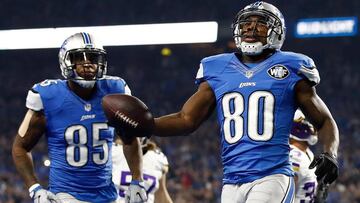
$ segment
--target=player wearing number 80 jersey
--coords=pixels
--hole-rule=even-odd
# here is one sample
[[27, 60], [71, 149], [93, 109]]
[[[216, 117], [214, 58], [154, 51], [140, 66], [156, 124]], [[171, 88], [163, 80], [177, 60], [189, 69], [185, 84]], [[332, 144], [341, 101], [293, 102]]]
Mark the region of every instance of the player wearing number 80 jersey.
[[[215, 94], [218, 108], [218, 121], [221, 125], [222, 158], [224, 169], [224, 184], [234, 184], [250, 182], [268, 175], [281, 173], [292, 177], [292, 171], [288, 160], [289, 152], [288, 139], [294, 112], [297, 107], [294, 101], [294, 85], [300, 80], [305, 78], [316, 84], [319, 80], [318, 74], [311, 59], [303, 55], [287, 52], [278, 51], [261, 63], [253, 64], [252, 68], [241, 62], [235, 54], [223, 54], [202, 59], [196, 83], [207, 82]], [[310, 75], [303, 74], [306, 70]]]
[[[179, 112], [160, 117], [155, 119], [155, 135], [162, 136], [173, 136], [187, 134], [197, 129], [204, 120], [216, 109], [219, 123], [222, 148], [223, 177], [222, 203], [244, 202], [248, 203], [269, 202], [273, 203], [286, 202], [292, 202], [294, 193], [293, 173], [289, 161], [289, 136], [294, 113], [299, 106], [309, 119], [314, 122], [314, 126], [319, 129], [319, 136], [324, 138], [324, 148], [328, 156], [321, 156], [313, 166], [324, 163], [319, 171], [320, 178], [327, 177], [327, 182], [331, 183], [337, 176], [337, 168], [334, 158], [328, 158], [336, 155], [338, 146], [338, 132], [336, 124], [326, 106], [316, 93], [314, 86], [320, 82], [319, 74], [312, 59], [304, 55], [291, 52], [284, 52], [280, 50], [285, 38], [286, 27], [283, 15], [276, 7], [268, 3], [259, 1], [249, 5], [239, 11], [235, 18], [232, 28], [235, 43], [240, 52], [222, 54], [205, 58], [201, 62], [196, 78], [196, 82], [200, 87], [187, 101]], [[329, 159], [325, 163], [319, 159]]]

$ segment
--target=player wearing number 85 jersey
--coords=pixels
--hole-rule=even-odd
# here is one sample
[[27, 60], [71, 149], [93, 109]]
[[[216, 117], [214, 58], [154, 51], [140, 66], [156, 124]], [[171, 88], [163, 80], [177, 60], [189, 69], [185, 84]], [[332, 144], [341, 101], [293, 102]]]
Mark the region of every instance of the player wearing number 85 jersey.
[[[106, 52], [93, 36], [87, 33], [76, 33], [64, 41], [59, 53], [59, 60], [62, 74], [67, 80], [47, 80], [35, 85], [28, 93], [26, 100], [27, 113], [20, 127], [13, 145], [13, 159], [20, 174], [23, 178], [33, 200], [38, 203], [50, 202], [55, 196], [56, 202], [71, 203], [97, 202], [106, 203], [115, 201], [117, 196], [116, 189], [111, 179], [112, 171], [111, 151], [114, 131], [110, 130], [107, 124], [107, 120], [101, 106], [101, 100], [105, 95], [113, 93], [123, 93], [130, 94], [130, 90], [123, 79], [116, 77], [106, 76]], [[49, 187], [48, 191], [41, 188], [35, 175], [32, 160], [28, 154], [44, 133], [46, 135], [50, 161]], [[131, 169], [134, 180], [142, 181], [140, 144], [137, 138], [127, 139], [124, 146], [128, 161], [131, 160]]]
[[[304, 55], [291, 52], [284, 52], [280, 50], [285, 38], [285, 21], [280, 11], [273, 5], [263, 2], [256, 2], [247, 6], [236, 15], [233, 25], [233, 35], [236, 45], [240, 52], [222, 54], [205, 58], [201, 61], [196, 78], [196, 82], [199, 86], [198, 91], [190, 97], [179, 112], [155, 119], [155, 135], [166, 136], [186, 135], [195, 130], [216, 109], [219, 122], [222, 148], [221, 152], [223, 168], [223, 187], [221, 201], [225, 203], [244, 202], [248, 203], [263, 202], [292, 202], [294, 193], [293, 174], [289, 161], [289, 136], [294, 113], [299, 106], [319, 131], [319, 136], [323, 141], [325, 152], [336, 157], [338, 145], [338, 130], [335, 122], [326, 106], [316, 93], [314, 86], [318, 84], [320, 80], [319, 74], [312, 59]], [[328, 184], [335, 180], [337, 172], [336, 164], [330, 161], [326, 161], [327, 165], [320, 168], [329, 170], [320, 170], [319, 177], [329, 177]], [[323, 163], [320, 161], [313, 165]]]

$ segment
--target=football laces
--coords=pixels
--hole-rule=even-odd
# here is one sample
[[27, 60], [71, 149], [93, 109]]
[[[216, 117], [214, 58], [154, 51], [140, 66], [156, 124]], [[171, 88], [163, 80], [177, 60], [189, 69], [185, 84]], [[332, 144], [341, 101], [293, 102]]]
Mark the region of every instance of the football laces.
[[135, 128], [140, 124], [136, 121], [130, 118], [121, 112], [117, 111], [115, 113], [115, 117], [119, 118], [119, 119]]

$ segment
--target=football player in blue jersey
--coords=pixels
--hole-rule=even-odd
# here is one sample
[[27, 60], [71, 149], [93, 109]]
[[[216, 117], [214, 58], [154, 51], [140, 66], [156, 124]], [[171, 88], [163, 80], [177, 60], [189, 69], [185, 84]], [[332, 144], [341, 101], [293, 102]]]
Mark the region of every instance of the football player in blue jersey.
[[200, 67], [197, 73], [196, 82], [199, 86], [197, 91], [188, 99], [179, 112], [161, 117], [155, 119], [155, 136], [167, 136], [186, 135], [196, 130], [203, 121], [216, 109], [220, 129], [223, 176], [222, 203], [292, 202], [294, 197], [294, 187], [293, 174], [289, 160], [289, 136], [295, 110], [299, 107], [318, 131], [319, 138], [323, 145], [324, 153], [316, 157], [309, 167], [316, 168], [317, 179], [328, 184], [332, 183], [338, 176], [338, 165], [336, 159], [339, 142], [339, 138], [337, 126], [331, 114], [326, 106], [316, 93], [315, 87], [320, 81], [319, 74], [312, 59], [304, 55], [280, 50], [285, 39], [285, 23], [282, 13], [274, 6], [265, 2], [256, 2], [247, 6], [238, 12], [233, 23], [233, 36], [239, 52], [222, 54], [208, 57], [201, 60]]
[[[106, 53], [101, 44], [95, 40], [93, 35], [86, 33], [76, 33], [65, 40], [59, 51], [59, 61], [62, 74], [66, 80], [46, 80], [33, 86], [26, 97], [26, 106], [28, 110], [20, 126], [13, 145], [12, 153], [14, 162], [18, 171], [23, 178], [32, 199], [37, 203], [56, 202], [68, 202], [75, 203], [96, 202], [103, 203], [114, 202], [117, 197], [116, 188], [112, 181], [112, 166], [111, 151], [114, 134], [114, 130], [110, 129], [101, 106], [101, 100], [106, 94], [119, 93], [131, 94], [131, 91], [123, 79], [106, 75], [107, 66]], [[132, 173], [132, 178], [127, 195], [128, 202], [145, 202], [147, 197], [143, 184], [142, 173], [142, 156], [140, 144], [138, 138], [128, 138], [124, 140], [124, 153]], [[45, 189], [39, 183], [34, 171], [33, 161], [30, 152], [44, 133], [46, 135], [50, 160], [49, 188]]]

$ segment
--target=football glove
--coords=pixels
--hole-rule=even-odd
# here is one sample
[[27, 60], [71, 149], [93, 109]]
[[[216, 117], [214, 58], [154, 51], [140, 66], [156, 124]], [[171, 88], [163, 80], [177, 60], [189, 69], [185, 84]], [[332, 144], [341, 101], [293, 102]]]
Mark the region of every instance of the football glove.
[[147, 202], [147, 194], [144, 186], [144, 182], [141, 182], [137, 180], [132, 180], [127, 191], [125, 193], [125, 202], [128, 203], [143, 203]]
[[312, 169], [316, 167], [315, 173], [317, 177], [317, 179], [319, 183], [321, 182], [326, 185], [330, 184], [336, 180], [339, 174], [339, 167], [336, 159], [328, 153], [322, 153], [314, 158], [309, 167], [309, 169]]
[[29, 194], [32, 199], [34, 203], [61, 203], [61, 200], [60, 200], [51, 192], [42, 188], [43, 187], [39, 184], [35, 184], [29, 188]]
[[314, 203], [326, 203], [327, 196], [328, 194], [329, 184], [325, 184], [321, 182], [320, 182], [317, 187], [315, 196]]

